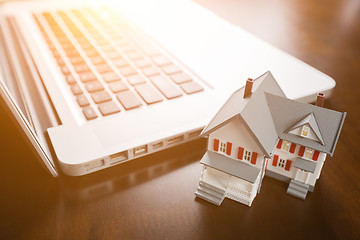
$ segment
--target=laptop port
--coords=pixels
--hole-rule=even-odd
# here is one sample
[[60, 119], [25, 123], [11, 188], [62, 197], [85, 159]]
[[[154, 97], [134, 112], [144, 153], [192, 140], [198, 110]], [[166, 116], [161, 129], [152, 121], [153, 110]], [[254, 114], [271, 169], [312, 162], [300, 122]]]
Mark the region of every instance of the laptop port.
[[181, 136], [174, 137], [167, 140], [168, 145], [170, 145], [178, 143], [184, 140], [184, 135], [179, 135]]
[[85, 164], [85, 167], [87, 171], [100, 167], [104, 165], [104, 160], [98, 160], [100, 161], [96, 161], [89, 163]]
[[121, 152], [110, 155], [110, 165], [113, 165], [119, 163], [128, 159], [128, 156], [127, 151], [122, 151], [124, 152]]
[[147, 145], [142, 145], [144, 146], [137, 147], [133, 149], [133, 153], [134, 157], [137, 156], [145, 154], [148, 152], [148, 148]]
[[153, 149], [155, 149], [159, 148], [163, 146], [163, 142], [156, 142], [158, 143], [154, 143], [152, 146]]
[[188, 135], [189, 138], [199, 137], [199, 136], [202, 131], [203, 130], [196, 130], [198, 131], [190, 132]]

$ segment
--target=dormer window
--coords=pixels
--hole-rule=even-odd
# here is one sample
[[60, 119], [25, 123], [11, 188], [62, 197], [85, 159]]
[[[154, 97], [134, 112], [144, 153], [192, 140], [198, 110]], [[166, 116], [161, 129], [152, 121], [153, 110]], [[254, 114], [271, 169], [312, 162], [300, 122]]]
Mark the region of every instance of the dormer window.
[[304, 126], [302, 127], [301, 136], [306, 137], [308, 137], [310, 130], [311, 129], [307, 126]]

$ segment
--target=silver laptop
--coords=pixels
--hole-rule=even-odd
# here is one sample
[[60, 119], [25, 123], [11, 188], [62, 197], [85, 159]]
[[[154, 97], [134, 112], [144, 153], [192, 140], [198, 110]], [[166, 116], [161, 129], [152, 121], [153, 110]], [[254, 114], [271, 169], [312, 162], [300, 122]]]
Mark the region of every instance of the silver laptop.
[[79, 176], [120, 164], [197, 138], [201, 130], [231, 93], [242, 86], [249, 77], [254, 78], [270, 70], [288, 97], [308, 102], [313, 100], [317, 92], [330, 93], [335, 84], [331, 78], [297, 59], [277, 49], [222, 19], [192, 1], [153, 1], [76, 1], [39, 1], [8, 3], [1, 7], [1, 71], [0, 91], [1, 95], [45, 166], [54, 177], [58, 172], [54, 160], [66, 175]]

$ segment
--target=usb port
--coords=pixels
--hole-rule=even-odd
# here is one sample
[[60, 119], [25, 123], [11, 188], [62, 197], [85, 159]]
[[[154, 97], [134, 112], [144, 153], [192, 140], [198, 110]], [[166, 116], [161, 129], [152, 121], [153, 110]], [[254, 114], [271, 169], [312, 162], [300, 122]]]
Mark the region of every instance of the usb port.
[[174, 137], [167, 140], [168, 145], [170, 145], [178, 143], [184, 140], [184, 135], [179, 135], [181, 136]]
[[199, 136], [202, 131], [203, 130], [196, 130], [198, 131], [190, 132], [188, 135], [189, 138], [199, 137]]
[[142, 145], [144, 146], [137, 147], [133, 149], [133, 155], [136, 156], [142, 155], [147, 153], [148, 152], [148, 148], [147, 145]]
[[87, 169], [88, 171], [102, 166], [104, 165], [104, 160], [99, 160], [101, 161], [96, 161], [89, 163], [85, 164], [86, 171]]
[[163, 142], [156, 142], [158, 143], [154, 143], [152, 146], [153, 149], [155, 149], [159, 148], [163, 146]]
[[113, 165], [121, 162], [128, 159], [128, 156], [127, 151], [122, 151], [124, 152], [121, 152], [110, 155], [110, 165]]

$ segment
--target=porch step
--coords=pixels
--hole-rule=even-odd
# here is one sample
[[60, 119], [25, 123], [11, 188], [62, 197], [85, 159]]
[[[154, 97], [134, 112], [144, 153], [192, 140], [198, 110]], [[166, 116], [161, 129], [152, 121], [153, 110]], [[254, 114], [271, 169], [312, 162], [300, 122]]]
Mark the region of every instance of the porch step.
[[307, 184], [302, 183], [293, 179], [292, 179], [287, 190], [287, 193], [296, 197], [303, 199], [305, 199], [308, 191], [309, 191], [309, 185]]
[[225, 197], [225, 190], [219, 188], [207, 183], [200, 181], [199, 185], [195, 194], [196, 196], [212, 203], [219, 206], [221, 204]]

